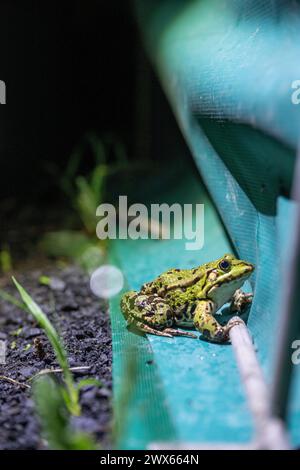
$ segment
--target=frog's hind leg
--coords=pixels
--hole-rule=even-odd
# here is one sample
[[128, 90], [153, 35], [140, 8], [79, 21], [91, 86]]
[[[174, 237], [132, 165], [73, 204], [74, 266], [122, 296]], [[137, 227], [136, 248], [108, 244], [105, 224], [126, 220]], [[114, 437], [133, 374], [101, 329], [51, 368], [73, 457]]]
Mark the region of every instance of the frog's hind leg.
[[192, 333], [177, 329], [171, 328], [174, 323], [174, 313], [171, 308], [165, 300], [156, 294], [148, 295], [147, 296], [140, 294], [136, 300], [135, 305], [140, 305], [143, 316], [144, 323], [142, 327], [145, 332], [161, 336], [173, 337], [174, 336], [184, 336], [194, 338], [198, 337]]
[[184, 336], [194, 338], [198, 338], [195, 334], [178, 329], [169, 328], [165, 328], [162, 330], [156, 329], [140, 321], [136, 320], [133, 317], [130, 322], [141, 331], [145, 333], [151, 334], [159, 336], [169, 337], [178, 336]]
[[121, 310], [125, 319], [127, 320], [127, 323], [131, 315], [131, 313], [135, 307], [135, 300], [138, 296], [138, 292], [134, 291], [130, 291], [128, 292], [127, 292], [122, 296], [120, 304]]
[[167, 303], [156, 294], [145, 294], [135, 291], [131, 291], [124, 294], [121, 300], [121, 309], [129, 327], [132, 325], [143, 332], [160, 336], [173, 337], [170, 333], [162, 331], [166, 328], [173, 325], [173, 313]]
[[201, 332], [203, 336], [212, 341], [220, 343], [223, 342], [227, 342], [229, 338], [229, 327], [222, 327], [213, 316], [215, 312], [216, 307], [214, 303], [210, 300], [202, 300], [197, 303], [195, 311], [194, 318], [194, 324], [197, 330]]
[[195, 337], [190, 333], [170, 328], [174, 325], [174, 314], [167, 302], [156, 294], [145, 294], [132, 291], [127, 293], [122, 297], [121, 304], [121, 308], [128, 326], [133, 325], [141, 331], [145, 333], [153, 334], [159, 336], [171, 337], [176, 336], [184, 336]]

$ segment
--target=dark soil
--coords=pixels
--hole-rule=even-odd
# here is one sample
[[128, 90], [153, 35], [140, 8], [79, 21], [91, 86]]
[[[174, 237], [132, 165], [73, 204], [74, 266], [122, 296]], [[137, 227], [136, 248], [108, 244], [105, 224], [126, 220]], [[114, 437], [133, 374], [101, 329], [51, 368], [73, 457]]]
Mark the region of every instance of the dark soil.
[[[78, 267], [58, 268], [52, 266], [48, 269], [25, 272], [16, 276], [18, 280], [45, 312], [59, 331], [67, 350], [70, 366], [90, 366], [88, 372], [74, 372], [75, 380], [91, 377], [101, 380], [102, 386], [88, 386], [82, 390], [80, 400], [83, 415], [76, 419], [76, 426], [85, 431], [91, 433], [101, 445], [109, 445], [111, 417], [111, 391], [112, 387], [111, 366], [112, 361], [110, 324], [106, 303], [98, 299], [90, 292], [88, 278]], [[23, 383], [27, 382], [29, 378], [41, 370], [58, 367], [51, 347], [45, 335], [30, 315], [11, 304], [0, 300], [0, 340], [5, 341], [7, 346], [6, 365], [0, 365], [0, 375], [8, 377]], [[0, 379], [0, 449], [47, 449], [47, 443], [41, 434], [41, 429], [32, 398], [30, 389]], [[52, 287], [41, 285], [39, 279], [41, 275], [53, 278]], [[9, 281], [3, 289], [17, 297], [16, 290]], [[37, 342], [41, 344], [40, 348], [36, 346]]]

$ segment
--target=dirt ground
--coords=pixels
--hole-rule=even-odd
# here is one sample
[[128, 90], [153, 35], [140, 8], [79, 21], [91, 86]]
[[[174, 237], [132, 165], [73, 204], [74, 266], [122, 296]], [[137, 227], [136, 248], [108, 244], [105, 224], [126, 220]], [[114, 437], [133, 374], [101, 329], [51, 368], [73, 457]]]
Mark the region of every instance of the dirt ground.
[[[88, 371], [74, 372], [75, 380], [91, 377], [101, 380], [102, 386], [87, 386], [81, 391], [80, 400], [82, 411], [81, 416], [75, 419], [75, 425], [78, 429], [91, 433], [102, 446], [109, 446], [111, 421], [112, 365], [111, 334], [107, 304], [94, 296], [89, 289], [89, 279], [78, 267], [70, 266], [62, 268], [51, 265], [47, 268], [24, 271], [16, 276], [18, 280], [49, 317], [58, 330], [67, 349], [70, 367], [89, 366]], [[6, 341], [6, 363], [0, 366], [0, 376], [8, 377], [22, 383], [28, 383], [28, 379], [41, 370], [58, 367], [51, 347], [45, 335], [30, 315], [11, 304], [0, 300], [0, 340]], [[0, 378], [0, 449], [47, 449], [47, 443], [41, 434], [41, 430], [31, 395], [32, 390]], [[17, 297], [16, 289], [8, 279], [1, 288]], [[50, 276], [52, 280], [51, 286], [40, 285], [39, 276]], [[35, 345], [36, 339], [40, 340], [43, 351], [42, 355]]]

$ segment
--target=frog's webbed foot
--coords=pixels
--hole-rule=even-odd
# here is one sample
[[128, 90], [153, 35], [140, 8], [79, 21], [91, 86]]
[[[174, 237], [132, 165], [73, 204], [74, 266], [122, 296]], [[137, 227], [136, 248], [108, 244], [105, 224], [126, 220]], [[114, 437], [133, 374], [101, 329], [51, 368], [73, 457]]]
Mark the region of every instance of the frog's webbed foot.
[[183, 336], [193, 338], [197, 339], [196, 338], [198, 337], [194, 333], [188, 332], [180, 329], [166, 328], [162, 331], [165, 333], [167, 333], [171, 335], [172, 336]]
[[194, 324], [197, 330], [201, 332], [204, 337], [211, 341], [221, 343], [229, 341], [229, 331], [226, 327], [222, 327], [213, 316], [216, 308], [215, 304], [210, 300], [203, 300], [199, 301], [196, 307], [194, 317]]
[[141, 331], [144, 333], [160, 336], [162, 336], [171, 338], [174, 336], [166, 330], [169, 330], [167, 329], [161, 331], [154, 328], [142, 322], [134, 320], [131, 324], [129, 319], [128, 326], [131, 326], [132, 323], [139, 331]]
[[[183, 336], [193, 338], [197, 338], [197, 335], [194, 334], [183, 330], [170, 328], [164, 328], [163, 330], [159, 330], [149, 326], [149, 325], [143, 323], [135, 320], [132, 324], [141, 331], [148, 334], [173, 338], [175, 336]], [[128, 326], [132, 325], [128, 322]]]
[[234, 326], [241, 325], [245, 325], [243, 321], [237, 317], [232, 317], [234, 318], [231, 318], [224, 328], [225, 332], [227, 334], [228, 340], [229, 338], [229, 332]]
[[167, 302], [156, 294], [147, 295], [147, 294], [132, 291], [127, 293], [122, 297], [121, 306], [122, 311], [127, 322], [128, 327], [132, 326], [144, 333], [167, 337], [180, 336], [184, 336], [194, 338], [198, 338], [195, 334], [181, 330], [171, 328], [174, 322], [174, 318], [173, 313]]
[[237, 312], [239, 313], [244, 310], [245, 307], [249, 305], [252, 301], [253, 297], [253, 293], [246, 293], [241, 290], [242, 289], [237, 289], [239, 290], [236, 290], [232, 298], [231, 304], [230, 307], [231, 312]]
[[204, 329], [202, 333], [205, 338], [212, 342], [219, 343], [225, 343], [229, 341], [229, 331], [226, 327], [222, 327], [222, 326], [218, 324], [218, 325], [213, 331], [207, 330], [209, 329]]

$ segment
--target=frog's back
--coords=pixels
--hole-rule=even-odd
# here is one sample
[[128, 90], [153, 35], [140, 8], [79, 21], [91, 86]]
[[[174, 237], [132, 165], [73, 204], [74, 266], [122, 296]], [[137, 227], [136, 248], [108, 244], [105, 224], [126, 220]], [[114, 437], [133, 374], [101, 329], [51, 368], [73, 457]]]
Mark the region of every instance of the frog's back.
[[141, 291], [144, 294], [152, 295], [154, 294], [164, 299], [164, 300], [171, 308], [174, 314], [174, 319], [177, 324], [183, 326], [193, 326], [193, 314], [195, 310], [197, 300], [201, 294], [202, 287], [202, 283], [205, 282], [205, 276], [206, 270], [204, 266], [193, 269], [171, 269], [163, 273], [151, 282], [143, 285]]
[[178, 299], [178, 295], [182, 299], [182, 303], [184, 303], [186, 295], [190, 291], [194, 289], [196, 283], [201, 282], [201, 278], [203, 278], [205, 273], [205, 269], [201, 267], [200, 268], [190, 269], [171, 269], [163, 273], [151, 282], [147, 283], [142, 286], [142, 291], [149, 294], [157, 294], [162, 297], [170, 298], [176, 296]]
[[193, 277], [194, 277], [193, 272], [192, 270], [186, 269], [172, 269], [163, 273], [155, 279], [155, 284], [159, 284], [162, 288], [167, 288], [173, 285], [178, 285], [185, 281], [192, 281]]

